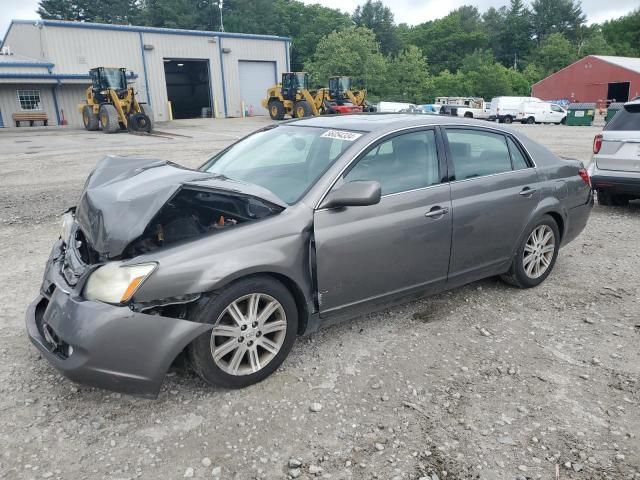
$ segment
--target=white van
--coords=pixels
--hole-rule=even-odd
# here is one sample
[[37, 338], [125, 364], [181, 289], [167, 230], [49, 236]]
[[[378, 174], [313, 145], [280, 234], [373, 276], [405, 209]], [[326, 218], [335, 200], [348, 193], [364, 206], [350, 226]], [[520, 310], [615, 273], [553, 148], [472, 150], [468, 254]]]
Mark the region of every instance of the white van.
[[525, 123], [531, 124], [536, 123], [552, 123], [559, 124], [566, 123], [567, 111], [558, 105], [547, 102], [523, 102], [520, 107], [519, 111], [515, 120]]
[[533, 97], [502, 96], [500, 97], [495, 97], [491, 100], [491, 104], [489, 116], [489, 120], [497, 120], [501, 123], [512, 123], [516, 118], [522, 104], [528, 102], [543, 102], [539, 98]]
[[411, 111], [417, 108], [415, 104], [406, 103], [398, 102], [390, 102], [380, 101], [377, 106], [377, 112], [384, 112], [388, 113], [392, 112]]

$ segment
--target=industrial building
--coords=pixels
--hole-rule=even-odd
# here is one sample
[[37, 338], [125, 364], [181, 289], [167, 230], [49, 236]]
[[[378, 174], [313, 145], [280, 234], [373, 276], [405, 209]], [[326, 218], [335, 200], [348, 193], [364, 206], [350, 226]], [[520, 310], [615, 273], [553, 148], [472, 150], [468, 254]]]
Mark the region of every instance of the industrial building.
[[560, 100], [564, 99], [574, 102], [603, 102], [607, 101], [625, 102], [640, 95], [640, 58], [590, 55], [574, 63], [536, 83], [532, 87], [532, 96], [547, 100]]
[[260, 104], [268, 87], [277, 82], [282, 72], [289, 71], [290, 38], [265, 35], [243, 34], [48, 20], [29, 21], [13, 20], [4, 38], [0, 58], [0, 127], [16, 127], [15, 119], [22, 112], [45, 112], [50, 125], [82, 126], [82, 118], [76, 106], [85, 98], [85, 90], [90, 85], [89, 69], [100, 66], [126, 68], [137, 91], [139, 100], [151, 105], [156, 121], [165, 121], [171, 118], [191, 118], [204, 116], [231, 117], [269, 114]]

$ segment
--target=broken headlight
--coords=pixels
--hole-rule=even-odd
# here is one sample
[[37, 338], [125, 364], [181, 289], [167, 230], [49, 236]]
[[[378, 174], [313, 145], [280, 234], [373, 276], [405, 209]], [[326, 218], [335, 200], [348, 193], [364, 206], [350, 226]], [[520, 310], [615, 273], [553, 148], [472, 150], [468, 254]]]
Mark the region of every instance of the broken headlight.
[[149, 263], [126, 266], [122, 265], [122, 262], [110, 262], [100, 267], [92, 273], [88, 280], [84, 289], [84, 294], [85, 298], [113, 304], [121, 304], [127, 302], [134, 294], [142, 284], [152, 273], [157, 267], [157, 263]]
[[61, 230], [60, 233], [60, 237], [66, 245], [68, 243], [70, 238], [74, 222], [74, 215], [69, 211], [62, 216]]

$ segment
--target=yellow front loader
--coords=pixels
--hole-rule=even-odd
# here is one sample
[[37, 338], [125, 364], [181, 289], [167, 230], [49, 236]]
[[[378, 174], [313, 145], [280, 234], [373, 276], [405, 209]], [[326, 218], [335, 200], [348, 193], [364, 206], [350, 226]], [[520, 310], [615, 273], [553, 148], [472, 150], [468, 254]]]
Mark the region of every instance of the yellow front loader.
[[324, 89], [321, 89], [316, 92], [308, 90], [308, 73], [300, 72], [288, 72], [282, 74], [282, 82], [268, 89], [266, 98], [262, 100], [262, 106], [268, 110], [271, 118], [275, 120], [283, 120], [286, 114], [293, 118], [302, 118], [312, 116], [317, 116], [322, 113], [324, 96]]
[[92, 131], [101, 129], [106, 133], [113, 133], [125, 128], [131, 132], [143, 132], [150, 133], [153, 128], [153, 113], [148, 105], [139, 103], [136, 97], [133, 86], [127, 84], [126, 68], [112, 68], [98, 67], [90, 70], [92, 85], [86, 90], [86, 101], [78, 105], [83, 118], [83, 122], [86, 129]]

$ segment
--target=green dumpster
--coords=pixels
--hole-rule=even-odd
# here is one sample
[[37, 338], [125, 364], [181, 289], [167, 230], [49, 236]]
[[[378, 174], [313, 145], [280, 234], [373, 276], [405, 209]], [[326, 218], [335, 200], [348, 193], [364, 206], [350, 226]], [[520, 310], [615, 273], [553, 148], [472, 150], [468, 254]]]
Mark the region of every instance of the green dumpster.
[[568, 106], [567, 119], [566, 124], [570, 126], [591, 126], [595, 115], [596, 103], [573, 103]]
[[612, 103], [609, 105], [605, 119], [605, 124], [607, 124], [615, 115], [620, 109], [622, 109], [624, 104], [620, 102], [616, 103]]

